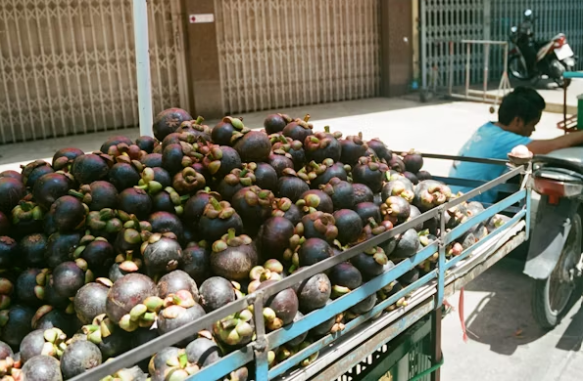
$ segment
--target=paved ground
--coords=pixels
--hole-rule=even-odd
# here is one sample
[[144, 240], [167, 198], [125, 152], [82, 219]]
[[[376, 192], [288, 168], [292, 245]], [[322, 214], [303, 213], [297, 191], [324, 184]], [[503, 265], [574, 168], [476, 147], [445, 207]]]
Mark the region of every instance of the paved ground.
[[[557, 329], [545, 334], [537, 328], [530, 315], [530, 281], [521, 274], [521, 265], [508, 261], [489, 271], [467, 287], [465, 295], [465, 312], [470, 339], [466, 344], [462, 340], [457, 313], [445, 317], [443, 341], [445, 360], [442, 374], [443, 380], [559, 380], [580, 379], [583, 374], [583, 354], [580, 350], [583, 336], [583, 311], [578, 311], [578, 305]], [[495, 119], [488, 111], [488, 105], [464, 102], [421, 105], [412, 100], [374, 99], [287, 110], [290, 115], [298, 116], [309, 111], [318, 130], [329, 124], [332, 130], [340, 130], [346, 135], [361, 132], [367, 137], [381, 137], [391, 148], [402, 150], [413, 148], [430, 153], [455, 154], [476, 129], [488, 119]], [[49, 157], [58, 148], [73, 145], [85, 150], [96, 150], [105, 138], [114, 133], [110, 132], [0, 147], [0, 171], [16, 166], [7, 163]], [[537, 140], [550, 138], [562, 133], [554, 127], [561, 115], [545, 114], [534, 136]], [[450, 162], [433, 160], [427, 162], [425, 168], [436, 174], [447, 174]], [[244, 115], [247, 126], [260, 126], [266, 112]], [[139, 133], [135, 129], [122, 132], [135, 138]], [[457, 297], [449, 301], [457, 307]]]

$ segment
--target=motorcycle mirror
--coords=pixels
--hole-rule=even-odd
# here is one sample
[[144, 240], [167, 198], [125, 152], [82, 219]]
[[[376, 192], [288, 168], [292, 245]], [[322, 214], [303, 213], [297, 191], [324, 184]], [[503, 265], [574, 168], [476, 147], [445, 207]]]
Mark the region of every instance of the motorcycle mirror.
[[516, 33], [518, 30], [519, 29], [515, 26], [513, 26], [512, 28], [511, 26], [511, 31], [512, 33]]
[[532, 16], [532, 11], [531, 9], [527, 9], [524, 13], [525, 18], [530, 19]]

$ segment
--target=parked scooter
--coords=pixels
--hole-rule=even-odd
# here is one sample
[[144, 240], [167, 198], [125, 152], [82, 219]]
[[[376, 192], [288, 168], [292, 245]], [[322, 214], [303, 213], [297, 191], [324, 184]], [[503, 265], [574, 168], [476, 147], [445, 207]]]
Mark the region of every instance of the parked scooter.
[[541, 76], [545, 75], [557, 83], [560, 87], [570, 84], [562, 78], [565, 71], [572, 71], [575, 65], [576, 57], [570, 46], [567, 42], [566, 36], [562, 33], [557, 34], [551, 41], [534, 41], [533, 25], [534, 21], [532, 10], [529, 9], [524, 12], [524, 21], [518, 26], [511, 27], [510, 41], [514, 44], [514, 48], [509, 52], [509, 72], [515, 78], [521, 80], [540, 80]]
[[582, 222], [583, 212], [583, 164], [568, 159], [570, 149], [556, 151], [549, 156], [535, 156], [532, 161], [532, 180], [533, 192], [537, 192], [541, 197], [536, 213], [536, 220], [532, 231], [528, 255], [524, 273], [535, 279], [532, 297], [532, 307], [534, 318], [543, 329], [550, 329], [556, 326], [580, 297], [583, 290], [583, 258], [582, 254], [583, 226]]

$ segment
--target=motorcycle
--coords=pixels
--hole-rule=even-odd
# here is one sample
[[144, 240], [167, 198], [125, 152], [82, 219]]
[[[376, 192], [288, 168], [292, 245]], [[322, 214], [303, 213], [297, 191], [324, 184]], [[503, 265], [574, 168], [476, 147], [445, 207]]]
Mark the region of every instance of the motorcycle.
[[568, 312], [583, 292], [583, 258], [582, 251], [583, 229], [583, 164], [569, 159], [571, 148], [554, 152], [549, 156], [534, 156], [532, 162], [532, 189], [541, 196], [536, 212], [524, 273], [534, 279], [531, 304], [534, 318], [542, 329], [553, 329]]
[[572, 71], [575, 65], [576, 57], [573, 51], [567, 41], [565, 34], [559, 33], [549, 41], [538, 41], [534, 40], [533, 24], [534, 20], [532, 10], [529, 9], [524, 12], [524, 21], [518, 26], [512, 26], [509, 40], [515, 45], [509, 53], [509, 59], [508, 63], [511, 76], [519, 80], [530, 80], [535, 79], [540, 80], [542, 75], [546, 75], [561, 87], [570, 85], [563, 78], [564, 71]]

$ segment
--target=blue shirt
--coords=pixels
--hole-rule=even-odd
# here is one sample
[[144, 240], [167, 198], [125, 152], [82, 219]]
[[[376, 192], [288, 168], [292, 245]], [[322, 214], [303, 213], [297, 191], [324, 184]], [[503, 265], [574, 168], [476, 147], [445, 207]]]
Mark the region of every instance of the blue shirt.
[[[470, 139], [463, 147], [458, 155], [470, 157], [508, 160], [507, 154], [511, 152], [513, 148], [519, 145], [527, 145], [531, 142], [530, 138], [506, 131], [491, 122], [488, 122], [477, 130]], [[504, 166], [478, 163], [455, 161], [450, 171], [449, 177], [455, 178], [486, 181], [490, 181], [502, 175], [508, 169]], [[476, 197], [473, 199], [485, 203], [491, 203], [495, 202], [497, 195], [497, 190], [492, 190]], [[457, 187], [451, 187], [453, 193], [461, 192], [466, 193], [472, 190], [471, 188]]]

